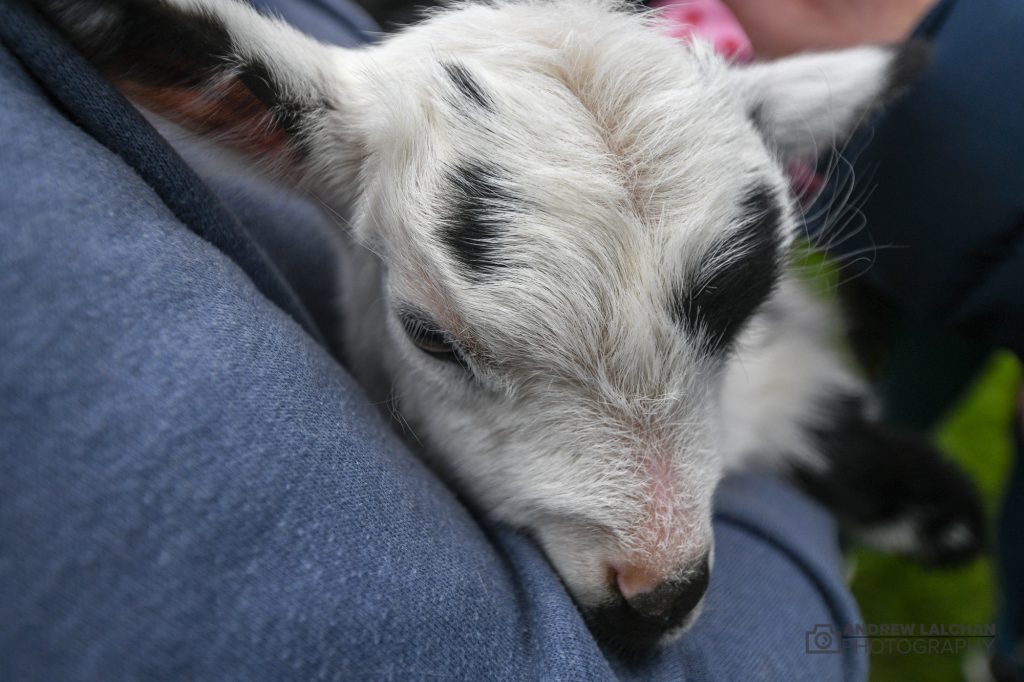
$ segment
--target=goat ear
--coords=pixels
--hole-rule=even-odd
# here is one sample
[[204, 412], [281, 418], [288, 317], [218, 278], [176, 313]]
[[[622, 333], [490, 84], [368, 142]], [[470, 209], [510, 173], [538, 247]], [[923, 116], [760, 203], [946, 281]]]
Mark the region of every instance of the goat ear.
[[870, 114], [902, 92], [929, 62], [930, 46], [922, 41], [910, 41], [896, 46], [867, 46], [831, 52], [801, 55], [735, 69], [734, 74], [751, 118], [767, 139], [777, 150], [784, 162], [813, 159], [848, 138]]
[[277, 20], [271, 19], [234, 0], [39, 0], [45, 9], [89, 60], [136, 104], [201, 136], [233, 149], [254, 161], [299, 177], [325, 118], [340, 115], [344, 84], [338, 69], [341, 50], [326, 47]]

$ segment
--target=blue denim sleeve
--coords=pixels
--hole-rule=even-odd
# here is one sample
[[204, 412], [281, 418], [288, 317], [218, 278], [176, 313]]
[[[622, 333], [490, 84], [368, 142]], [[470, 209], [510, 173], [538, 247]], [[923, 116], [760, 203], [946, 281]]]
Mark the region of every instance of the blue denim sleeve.
[[[753, 475], [727, 481], [717, 502], [717, 560], [706, 612], [692, 633], [643, 661], [628, 662], [595, 644], [564, 589], [534, 544], [513, 530], [480, 522], [401, 445], [336, 361], [296, 318], [281, 309], [238, 263], [186, 225], [141, 172], [70, 120], [7, 48], [0, 51], [0, 126], [0, 457], [0, 680], [103, 679], [550, 679], [797, 680], [862, 679], [866, 658], [855, 650], [808, 654], [806, 634], [819, 624], [840, 627], [859, 618], [844, 582], [833, 522], [827, 514], [782, 483]], [[303, 211], [264, 197], [262, 241], [273, 249], [273, 228], [298, 221]], [[303, 299], [315, 288], [291, 277], [284, 261], [284, 276]], [[303, 240], [317, 239], [315, 227], [306, 224]]]

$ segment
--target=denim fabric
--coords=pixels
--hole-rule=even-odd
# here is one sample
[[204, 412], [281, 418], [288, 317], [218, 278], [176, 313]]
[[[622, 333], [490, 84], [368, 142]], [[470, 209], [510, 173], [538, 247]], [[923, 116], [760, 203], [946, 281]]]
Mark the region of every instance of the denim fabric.
[[[844, 583], [834, 524], [825, 512], [781, 482], [758, 476], [737, 477], [724, 485], [716, 504], [717, 559], [705, 614], [691, 634], [642, 661], [628, 663], [595, 644], [566, 592], [536, 546], [519, 532], [474, 519], [447, 487], [401, 445], [339, 364], [286, 306], [295, 297], [307, 311], [321, 310], [332, 280], [330, 259], [304, 259], [330, 241], [327, 224], [295, 198], [221, 190], [221, 201], [181, 210], [169, 192], [199, 192], [201, 186], [167, 186], [149, 165], [177, 163], [175, 157], [124, 156], [80, 121], [76, 98], [105, 95], [83, 91], [63, 100], [19, 63], [33, 47], [4, 37], [0, 68], [0, 321], [0, 680], [115, 679], [533, 679], [794, 680], [863, 679], [867, 661], [861, 654], [806, 654], [805, 633], [818, 623], [844, 625], [860, 618]], [[290, 295], [279, 300], [238, 253], [255, 253], [256, 241], [232, 251], [201, 231], [227, 214], [239, 226], [238, 239], [258, 237]], [[64, 64], [63, 79], [86, 78], [75, 64]], [[143, 135], [138, 120], [119, 133]]]
[[110, 87], [72, 48], [59, 38], [46, 22], [41, 21], [25, 0], [5, 0], [0, 6], [1, 34], [5, 42], [21, 56], [32, 75], [46, 85], [50, 95], [67, 110], [74, 121], [134, 167], [165, 203], [200, 235], [227, 253], [242, 266], [265, 294], [303, 323], [311, 333], [315, 333], [302, 306], [280, 278], [273, 265], [232, 216], [224, 211], [209, 191], [162, 139], [123, 98], [117, 96]]
[[370, 16], [359, 6], [346, 0], [249, 0], [250, 3], [262, 11], [279, 16], [321, 41], [347, 47], [354, 47], [371, 40], [379, 34], [379, 28]]

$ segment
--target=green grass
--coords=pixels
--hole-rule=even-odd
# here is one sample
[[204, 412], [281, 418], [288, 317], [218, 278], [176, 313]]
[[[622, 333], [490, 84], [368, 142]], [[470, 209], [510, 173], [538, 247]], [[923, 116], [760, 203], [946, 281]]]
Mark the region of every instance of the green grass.
[[[956, 570], [926, 570], [908, 561], [858, 549], [854, 554], [856, 571], [852, 587], [861, 607], [864, 623], [950, 623], [981, 624], [993, 622], [995, 591], [992, 561], [986, 557], [965, 568]], [[1019, 363], [1008, 353], [994, 357], [982, 378], [939, 430], [937, 437], [943, 448], [970, 473], [981, 489], [991, 523], [997, 510], [1002, 488], [1011, 462], [1010, 424], [1022, 373]], [[876, 682], [928, 681], [939, 682], [962, 680], [961, 661], [956, 655], [892, 653], [873, 656], [871, 679]]]

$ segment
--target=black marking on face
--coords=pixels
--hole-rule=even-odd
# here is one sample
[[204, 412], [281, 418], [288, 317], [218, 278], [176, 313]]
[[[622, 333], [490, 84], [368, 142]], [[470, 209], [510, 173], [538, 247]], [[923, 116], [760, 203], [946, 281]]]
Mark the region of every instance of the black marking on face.
[[470, 161], [447, 172], [446, 176], [451, 193], [445, 200], [449, 207], [441, 232], [441, 239], [472, 280], [479, 282], [484, 281], [508, 264], [501, 256], [501, 237], [516, 200], [501, 183], [502, 173], [495, 165]]
[[707, 352], [717, 354], [728, 348], [742, 326], [765, 301], [777, 283], [781, 271], [780, 234], [782, 210], [767, 186], [757, 186], [747, 193], [741, 205], [741, 226], [712, 248], [703, 258], [697, 276], [675, 294], [671, 309], [674, 320], [689, 332], [702, 335]]
[[463, 64], [453, 61], [446, 61], [441, 63], [449, 78], [461, 94], [476, 105], [487, 110], [493, 110], [493, 103], [485, 93], [480, 84]]
[[770, 138], [770, 134], [769, 127], [766, 123], [764, 110], [765, 106], [763, 102], [759, 102], [750, 106], [747, 115], [750, 122], [762, 138], [766, 140]]

